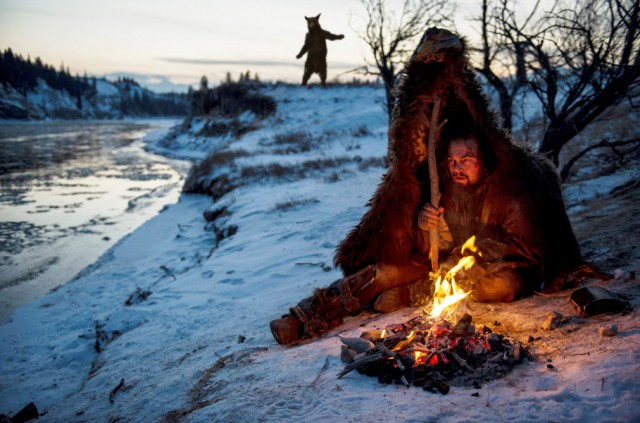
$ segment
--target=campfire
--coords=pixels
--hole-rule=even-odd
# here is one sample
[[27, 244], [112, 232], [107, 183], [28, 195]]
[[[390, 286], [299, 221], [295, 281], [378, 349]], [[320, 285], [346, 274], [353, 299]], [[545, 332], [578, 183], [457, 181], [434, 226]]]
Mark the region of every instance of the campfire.
[[[456, 275], [462, 270], [469, 270], [475, 263], [475, 256], [469, 255], [461, 258], [457, 264], [447, 272], [445, 276], [438, 276], [434, 284], [433, 303], [430, 316], [435, 318], [441, 316], [445, 311], [450, 315], [455, 313], [456, 307], [470, 292], [466, 292], [457, 285], [455, 279]], [[481, 258], [482, 254], [475, 245], [475, 236], [473, 236], [465, 242], [461, 248], [461, 253], [464, 254], [468, 251], [478, 254]]]
[[475, 245], [475, 237], [471, 237], [461, 249], [463, 255], [468, 252], [473, 253], [464, 257], [445, 276], [435, 278], [430, 312], [424, 309], [422, 315], [400, 324], [390, 325], [383, 329], [364, 332], [360, 338], [342, 338], [343, 343], [341, 357], [346, 366], [337, 376], [341, 378], [354, 370], [367, 375], [377, 377], [380, 383], [392, 383], [417, 386], [432, 392], [448, 393], [451, 385], [465, 385], [477, 388], [484, 382], [504, 376], [516, 364], [522, 361], [526, 352], [518, 341], [496, 333], [483, 324], [474, 325], [470, 314], [464, 312], [464, 300], [470, 292], [466, 292], [456, 284], [455, 277], [463, 269], [468, 269], [475, 264], [475, 254], [481, 258], [482, 254]]

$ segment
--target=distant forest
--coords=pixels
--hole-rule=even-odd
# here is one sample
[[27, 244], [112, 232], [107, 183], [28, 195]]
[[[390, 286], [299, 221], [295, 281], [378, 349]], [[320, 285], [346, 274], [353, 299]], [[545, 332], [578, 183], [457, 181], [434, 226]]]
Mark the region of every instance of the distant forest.
[[[54, 90], [65, 91], [76, 100], [78, 109], [83, 110], [83, 99], [93, 103], [98, 94], [96, 86], [98, 80], [94, 77], [72, 75], [68, 69], [61, 65], [58, 71], [51, 65], [46, 64], [38, 57], [32, 61], [29, 56], [25, 59], [8, 48], [0, 54], [0, 82], [5, 86], [10, 85], [24, 96], [36, 88], [38, 78], [42, 79]], [[141, 88], [135, 80], [130, 78], [118, 78], [113, 84], [119, 89], [121, 97], [120, 106], [120, 112], [124, 115], [151, 115], [156, 116], [187, 115], [189, 111], [189, 105], [188, 94], [175, 93], [157, 94]], [[131, 89], [135, 87], [139, 89]]]

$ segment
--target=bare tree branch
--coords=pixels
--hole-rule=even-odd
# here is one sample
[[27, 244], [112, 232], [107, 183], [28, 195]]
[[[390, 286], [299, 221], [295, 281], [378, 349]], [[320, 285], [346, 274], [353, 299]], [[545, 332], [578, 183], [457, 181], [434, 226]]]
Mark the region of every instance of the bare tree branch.
[[640, 144], [640, 138], [636, 138], [630, 140], [610, 142], [606, 139], [604, 139], [598, 143], [590, 146], [584, 149], [578, 153], [568, 161], [562, 168], [560, 172], [560, 177], [563, 182], [568, 178], [570, 171], [572, 167], [576, 162], [590, 151], [595, 149], [608, 147], [612, 149], [617, 155], [621, 156], [620, 152], [616, 151], [616, 147], [619, 147], [631, 144], [636, 143]]
[[525, 90], [535, 95], [542, 104], [544, 132], [540, 140], [538, 150], [548, 155], [557, 165], [560, 151], [568, 142], [607, 109], [628, 97], [629, 93], [640, 84], [640, 0], [560, 0], [544, 13], [539, 13], [538, 1], [521, 24], [515, 15], [515, 0], [483, 0], [483, 11], [480, 21], [483, 40], [482, 65], [478, 70], [494, 88], [500, 97], [500, 107], [505, 121], [504, 126], [509, 130], [516, 93]]
[[452, 17], [454, 9], [453, 2], [446, 0], [404, 0], [401, 7], [394, 7], [395, 2], [383, 0], [360, 0], [366, 14], [364, 28], [356, 29], [360, 37], [369, 48], [372, 59], [364, 58], [367, 65], [367, 74], [379, 76], [384, 83], [386, 95], [386, 107], [390, 118], [394, 103], [392, 93], [397, 77], [406, 61], [412, 53], [418, 40], [417, 40], [429, 26], [452, 26]]

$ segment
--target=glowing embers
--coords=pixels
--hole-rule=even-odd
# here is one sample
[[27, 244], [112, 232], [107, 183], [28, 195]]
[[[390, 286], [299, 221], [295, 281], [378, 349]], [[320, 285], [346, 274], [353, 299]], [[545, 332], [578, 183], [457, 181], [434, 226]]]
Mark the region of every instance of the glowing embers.
[[[457, 285], [455, 278], [461, 270], [468, 270], [474, 265], [476, 260], [474, 255], [468, 255], [462, 257], [457, 264], [446, 273], [444, 277], [439, 276], [435, 282], [434, 287], [432, 310], [429, 313], [432, 318], [440, 317], [446, 312], [447, 319], [455, 309], [455, 305], [468, 296], [470, 291], [466, 292]], [[468, 252], [473, 253], [481, 257], [482, 254], [475, 245], [475, 236], [471, 236], [462, 246], [461, 251], [463, 255]]]
[[504, 376], [515, 364], [522, 361], [525, 353], [518, 341], [510, 341], [507, 337], [493, 333], [491, 329], [482, 325], [474, 326], [470, 315], [466, 314], [454, 325], [441, 318], [432, 318], [428, 316], [419, 316], [403, 324], [387, 326], [383, 331], [377, 330], [363, 333], [360, 338], [343, 338], [341, 359], [347, 364], [338, 377], [342, 377], [354, 370], [370, 376], [376, 376], [380, 383], [394, 383], [419, 386], [428, 391], [446, 394], [449, 390], [449, 385], [465, 385], [478, 388], [481, 383]]
[[432, 308], [422, 315], [402, 324], [390, 325], [383, 329], [363, 333], [360, 338], [343, 338], [341, 357], [346, 366], [337, 377], [342, 377], [354, 370], [367, 375], [378, 377], [379, 382], [419, 386], [428, 391], [445, 394], [449, 392], [449, 384], [466, 385], [479, 389], [481, 383], [504, 376], [513, 366], [524, 358], [525, 352], [517, 340], [510, 341], [506, 336], [497, 334], [484, 325], [474, 326], [471, 315], [466, 313], [452, 326], [453, 317], [460, 311], [458, 307], [469, 294], [458, 286], [455, 279], [461, 271], [468, 270], [474, 265], [477, 257], [482, 257], [482, 253], [475, 245], [475, 235], [461, 247], [462, 258], [446, 274], [435, 281]]

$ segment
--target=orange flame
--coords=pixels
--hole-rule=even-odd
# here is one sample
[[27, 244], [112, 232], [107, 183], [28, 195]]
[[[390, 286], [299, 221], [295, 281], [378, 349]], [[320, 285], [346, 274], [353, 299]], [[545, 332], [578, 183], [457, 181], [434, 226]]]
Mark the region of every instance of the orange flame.
[[392, 351], [399, 351], [401, 350], [411, 343], [415, 337], [415, 335], [414, 331], [411, 331], [404, 340], [401, 341], [396, 344], [392, 349]]
[[[432, 318], [440, 317], [445, 311], [449, 311], [456, 304], [468, 296], [471, 291], [466, 292], [456, 284], [455, 277], [461, 269], [467, 270], [475, 264], [475, 257], [472, 255], [462, 257], [456, 265], [448, 271], [444, 278], [439, 276], [435, 283], [434, 290], [432, 311], [429, 313]], [[468, 251], [476, 254], [481, 257], [482, 254], [475, 245], [475, 236], [471, 236], [463, 245], [461, 249], [462, 254]]]
[[478, 257], [482, 257], [482, 253], [475, 244], [476, 237], [473, 235], [462, 245], [461, 250], [461, 254], [463, 254], [468, 250], [472, 252], [473, 253], [477, 253]]
[[436, 354], [435, 354], [430, 358], [429, 363], [432, 367], [433, 367], [437, 365], [439, 361], [438, 359], [438, 355]]

